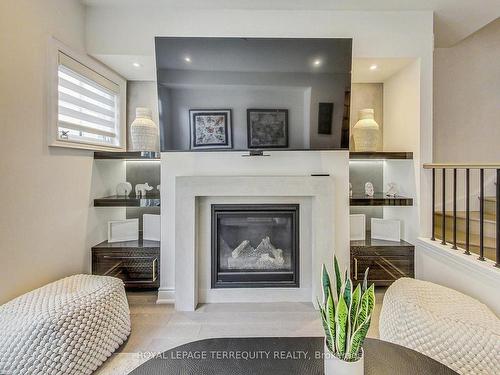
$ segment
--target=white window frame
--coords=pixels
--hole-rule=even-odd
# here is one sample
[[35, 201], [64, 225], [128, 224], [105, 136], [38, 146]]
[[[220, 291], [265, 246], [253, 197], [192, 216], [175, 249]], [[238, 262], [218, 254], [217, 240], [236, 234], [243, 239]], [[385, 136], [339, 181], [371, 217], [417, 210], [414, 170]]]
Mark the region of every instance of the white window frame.
[[[98, 151], [126, 151], [126, 80], [122, 77], [101, 63], [97, 61], [88, 55], [76, 52], [56, 39], [51, 37], [49, 40], [48, 63], [47, 105], [48, 139], [48, 146], [83, 149]], [[118, 102], [118, 122], [117, 135], [118, 143], [116, 146], [110, 145], [102, 145], [90, 142], [60, 139], [59, 135], [58, 112], [58, 92], [59, 80], [58, 73], [60, 52], [62, 53], [108, 80], [111, 81], [119, 87]]]

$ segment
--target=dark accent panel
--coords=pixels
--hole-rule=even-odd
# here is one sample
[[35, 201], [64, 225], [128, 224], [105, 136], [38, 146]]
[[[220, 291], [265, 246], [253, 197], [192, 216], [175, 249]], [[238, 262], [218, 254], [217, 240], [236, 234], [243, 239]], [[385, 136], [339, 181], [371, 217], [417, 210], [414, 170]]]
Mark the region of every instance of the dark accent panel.
[[[211, 288], [249, 288], [272, 287], [293, 287], [297, 288], [300, 286], [299, 267], [300, 262], [299, 255], [299, 204], [294, 204], [212, 204], [211, 210]], [[220, 256], [219, 241], [220, 232], [218, 226], [219, 218], [223, 215], [228, 213], [237, 214], [262, 214], [267, 215], [278, 214], [292, 214], [292, 221], [291, 270], [241, 270], [233, 271], [223, 270], [220, 263]]]
[[156, 152], [149, 152], [143, 151], [145, 152], [94, 152], [94, 159], [107, 159], [105, 160], [114, 159], [125, 160], [129, 159], [138, 160], [160, 160], [160, 153]]
[[92, 274], [97, 275], [110, 276], [119, 278], [123, 280], [126, 288], [154, 289], [159, 287], [160, 275], [160, 243], [157, 241], [132, 241], [112, 243], [105, 241], [97, 245], [92, 248]]
[[366, 268], [369, 268], [368, 281], [378, 286], [386, 286], [390, 285], [396, 280], [402, 277], [414, 277], [414, 246], [407, 242], [402, 240], [400, 242], [371, 239], [368, 232], [366, 241], [351, 241], [351, 275], [352, 279], [355, 284], [362, 282]]

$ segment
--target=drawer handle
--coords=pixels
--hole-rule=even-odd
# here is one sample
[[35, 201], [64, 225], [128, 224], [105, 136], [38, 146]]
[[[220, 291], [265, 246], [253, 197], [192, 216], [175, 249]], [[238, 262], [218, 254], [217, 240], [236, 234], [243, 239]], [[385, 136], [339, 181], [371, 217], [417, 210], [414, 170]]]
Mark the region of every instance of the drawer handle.
[[153, 267], [152, 272], [152, 282], [155, 282], [157, 278], [156, 265], [157, 267], [157, 258], [154, 258], [152, 266]]
[[357, 280], [358, 280], [358, 262], [356, 257], [354, 257], [354, 279]]

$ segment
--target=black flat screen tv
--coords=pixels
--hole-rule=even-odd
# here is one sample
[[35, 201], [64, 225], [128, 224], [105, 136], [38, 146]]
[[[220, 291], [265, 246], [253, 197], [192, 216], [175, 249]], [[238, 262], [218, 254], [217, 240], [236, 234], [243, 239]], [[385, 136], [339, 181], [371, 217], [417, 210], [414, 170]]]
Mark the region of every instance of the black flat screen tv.
[[201, 37], [156, 37], [155, 42], [160, 123], [161, 151], [213, 151], [318, 150], [349, 149], [349, 126], [352, 54], [352, 39], [334, 38], [223, 38]]

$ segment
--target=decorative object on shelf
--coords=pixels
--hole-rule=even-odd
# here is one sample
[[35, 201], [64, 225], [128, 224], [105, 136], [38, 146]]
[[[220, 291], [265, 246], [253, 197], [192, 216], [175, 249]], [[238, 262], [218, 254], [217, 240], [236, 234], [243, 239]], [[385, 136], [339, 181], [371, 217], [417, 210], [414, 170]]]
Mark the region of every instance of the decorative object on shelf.
[[247, 109], [247, 136], [248, 148], [288, 148], [288, 109]]
[[153, 190], [153, 188], [154, 187], [150, 186], [147, 182], [143, 184], [136, 184], [135, 189], [135, 193], [137, 197], [144, 197], [146, 196], [146, 192], [149, 191]]
[[159, 144], [158, 139], [159, 130], [156, 124], [152, 120], [152, 113], [151, 109], [143, 107], [136, 107], [136, 117], [130, 127], [131, 151], [158, 151]]
[[388, 188], [386, 194], [386, 196], [392, 197], [396, 197], [399, 193], [399, 191], [398, 187], [396, 183], [390, 182], [392, 183], [388, 183]]
[[319, 103], [318, 118], [318, 134], [327, 134], [327, 135], [331, 134], [332, 128], [332, 124], [334, 108], [334, 103]]
[[358, 240], [365, 240], [366, 230], [366, 215], [364, 214], [350, 214], [350, 239], [351, 241]]
[[355, 149], [355, 151], [370, 152], [376, 151], [379, 144], [380, 135], [379, 126], [374, 119], [374, 109], [361, 109], [359, 112], [359, 121], [354, 125], [353, 130], [353, 134]]
[[344, 278], [340, 271], [337, 259], [334, 256], [334, 282], [333, 285], [325, 265], [323, 263], [322, 272], [323, 300], [322, 304], [318, 299], [318, 304], [325, 334], [324, 375], [364, 375], [364, 359], [362, 346], [371, 322], [371, 316], [375, 302], [374, 284], [368, 287], [367, 282], [368, 268], [365, 273], [363, 282], [358, 284], [354, 290], [352, 282], [347, 275], [347, 269]]
[[108, 221], [108, 241], [109, 243], [125, 241], [129, 241], [138, 240], [139, 236], [139, 221], [136, 217], [135, 219], [131, 219], [112, 221]]
[[349, 197], [351, 198], [353, 195], [352, 184], [353, 183], [349, 182]]
[[158, 186], [156, 187], [159, 192], [160, 190], [160, 186], [162, 185], [158, 184], [160, 185], [156, 185]]
[[387, 219], [371, 218], [371, 238], [376, 239], [399, 242], [401, 238], [401, 232], [400, 234], [401, 226], [401, 220], [391, 220]]
[[161, 241], [161, 215], [155, 214], [143, 214], [143, 239], [146, 240]]
[[122, 182], [118, 184], [117, 185], [116, 190], [116, 194], [119, 196], [127, 196], [131, 193], [132, 189], [132, 185], [128, 182]]
[[374, 187], [372, 183], [370, 182], [366, 182], [365, 185], [365, 195], [369, 197], [373, 197], [374, 195]]
[[232, 114], [231, 109], [213, 109], [199, 110], [191, 109], [189, 110], [190, 126], [190, 145], [191, 149], [229, 149], [233, 148], [232, 141]]

